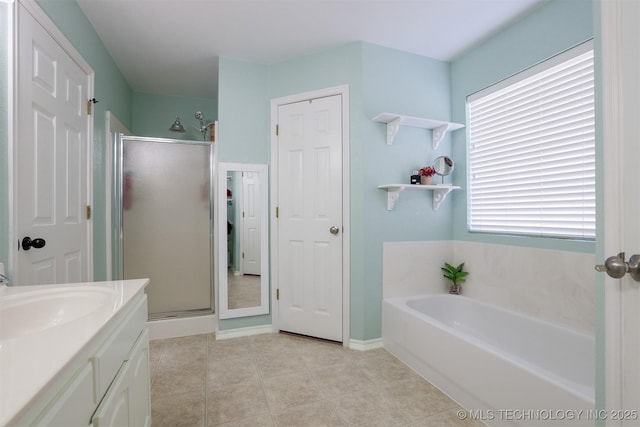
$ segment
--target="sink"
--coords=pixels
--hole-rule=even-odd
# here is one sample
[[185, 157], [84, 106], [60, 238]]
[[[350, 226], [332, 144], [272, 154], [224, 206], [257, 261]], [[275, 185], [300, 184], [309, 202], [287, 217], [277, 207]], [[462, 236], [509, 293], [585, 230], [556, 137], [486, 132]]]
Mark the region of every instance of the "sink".
[[52, 328], [62, 326], [81, 319], [100, 317], [108, 318], [118, 307], [118, 293], [113, 289], [89, 286], [75, 286], [48, 288], [48, 284], [43, 286], [26, 287], [18, 292], [0, 297], [0, 341], [3, 341], [46, 331]]

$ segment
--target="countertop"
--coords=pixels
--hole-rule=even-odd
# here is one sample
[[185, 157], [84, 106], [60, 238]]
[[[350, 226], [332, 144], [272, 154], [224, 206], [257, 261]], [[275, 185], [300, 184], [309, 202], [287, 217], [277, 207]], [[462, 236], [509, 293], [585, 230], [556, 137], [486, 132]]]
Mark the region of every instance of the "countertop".
[[[37, 398], [43, 391], [104, 327], [114, 317], [137, 295], [143, 292], [150, 279], [135, 279], [135, 280], [92, 282], [70, 284], [27, 286], [12, 286], [0, 285], [0, 317], [3, 309], [12, 310], [11, 316], [0, 319], [0, 381], [0, 425], [5, 425]], [[92, 293], [94, 289], [98, 295], [96, 299], [101, 298], [101, 305], [95, 309], [85, 307], [77, 308], [82, 314], [73, 314], [70, 320], [58, 321], [69, 312], [79, 312], [69, 304], [68, 294]], [[60, 315], [50, 316], [44, 329], [37, 324], [39, 320], [37, 313], [48, 310], [43, 304], [59, 304], [66, 300], [66, 306], [60, 309], [56, 308], [50, 311]], [[28, 305], [22, 308], [20, 301], [34, 301], [34, 297], [38, 305]], [[15, 327], [19, 333], [14, 333], [10, 328]], [[20, 313], [16, 307], [25, 312]]]

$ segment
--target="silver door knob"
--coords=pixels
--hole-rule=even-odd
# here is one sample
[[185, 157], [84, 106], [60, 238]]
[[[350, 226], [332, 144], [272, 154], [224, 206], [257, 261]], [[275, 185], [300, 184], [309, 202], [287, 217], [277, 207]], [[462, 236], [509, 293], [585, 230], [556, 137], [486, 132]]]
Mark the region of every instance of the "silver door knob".
[[610, 257], [605, 261], [604, 265], [596, 265], [595, 269], [600, 272], [606, 272], [611, 278], [621, 278], [628, 272], [635, 281], [640, 281], [640, 255], [633, 255], [628, 262], [625, 262], [625, 253], [623, 252], [615, 256]]
[[635, 254], [630, 257], [630, 258], [627, 264], [627, 267], [628, 271], [634, 280], [640, 282], [640, 255], [636, 254]]
[[329, 230], [330, 232], [330, 233], [335, 235], [339, 233], [339, 228], [336, 226], [332, 226], [332, 228], [331, 226]]

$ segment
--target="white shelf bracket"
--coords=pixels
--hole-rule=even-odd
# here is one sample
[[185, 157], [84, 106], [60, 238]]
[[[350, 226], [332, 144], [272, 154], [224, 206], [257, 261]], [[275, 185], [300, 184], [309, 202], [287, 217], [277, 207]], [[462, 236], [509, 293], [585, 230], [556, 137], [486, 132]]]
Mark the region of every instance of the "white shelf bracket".
[[432, 136], [433, 142], [432, 142], [434, 151], [436, 149], [437, 149], [440, 143], [444, 138], [444, 137], [449, 130], [450, 130], [451, 126], [450, 124], [445, 124], [443, 125], [435, 128], [434, 127]]
[[387, 191], [387, 210], [391, 212], [394, 208], [395, 204], [398, 199], [403, 188], [399, 187], [394, 187], [396, 188], [389, 188]]
[[399, 117], [387, 123], [387, 145], [392, 145], [395, 137], [400, 127], [400, 126], [402, 119], [403, 118]]
[[437, 211], [442, 203], [447, 197], [447, 195], [454, 189], [451, 187], [445, 187], [447, 188], [438, 189], [434, 189], [433, 194], [433, 211]]

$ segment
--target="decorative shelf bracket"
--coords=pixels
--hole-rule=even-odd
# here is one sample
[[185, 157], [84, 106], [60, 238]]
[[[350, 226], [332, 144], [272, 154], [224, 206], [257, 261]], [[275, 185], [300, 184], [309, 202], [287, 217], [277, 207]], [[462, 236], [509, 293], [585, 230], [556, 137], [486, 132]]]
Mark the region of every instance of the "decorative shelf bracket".
[[444, 138], [447, 132], [451, 129], [452, 125], [448, 123], [441, 126], [433, 128], [432, 141], [432, 146], [435, 151], [438, 147], [440, 143]]
[[433, 192], [433, 211], [437, 211], [442, 203], [446, 199], [448, 194], [454, 189], [452, 186], [448, 186], [444, 188], [435, 189]]
[[398, 187], [394, 187], [396, 188], [391, 188], [387, 189], [387, 209], [388, 211], [392, 211], [394, 207], [397, 200], [399, 199], [400, 193], [404, 188]]
[[422, 185], [400, 184], [387, 184], [378, 186], [379, 189], [387, 190], [387, 210], [392, 211], [393, 210], [401, 192], [406, 189], [417, 190], [433, 190], [433, 210], [437, 211], [446, 198], [449, 193], [454, 190], [461, 189], [457, 186], [447, 185]]
[[386, 124], [387, 126], [387, 137], [386, 144], [392, 145], [400, 126], [407, 126], [428, 129], [432, 129], [433, 133], [432, 139], [433, 148], [437, 149], [440, 143], [444, 138], [446, 133], [465, 127], [462, 124], [418, 117], [409, 116], [392, 113], [382, 113], [373, 118], [373, 121]]
[[400, 127], [402, 119], [403, 118], [399, 117], [387, 123], [387, 139], [386, 141], [387, 145], [392, 145], [395, 137]]

